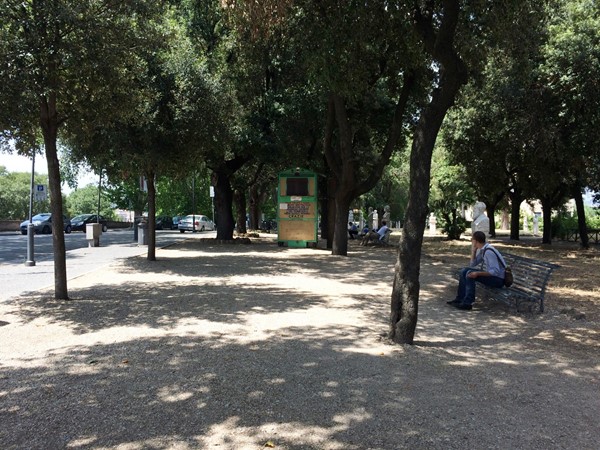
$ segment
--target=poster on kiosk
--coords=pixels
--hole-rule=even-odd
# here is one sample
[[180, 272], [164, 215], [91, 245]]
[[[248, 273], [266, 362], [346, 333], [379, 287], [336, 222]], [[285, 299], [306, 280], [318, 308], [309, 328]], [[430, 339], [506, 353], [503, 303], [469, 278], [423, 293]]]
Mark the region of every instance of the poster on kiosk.
[[278, 179], [278, 212], [277, 216], [278, 224], [278, 245], [292, 247], [316, 247], [318, 232], [317, 195], [317, 177], [315, 172], [297, 168], [296, 169], [280, 172]]

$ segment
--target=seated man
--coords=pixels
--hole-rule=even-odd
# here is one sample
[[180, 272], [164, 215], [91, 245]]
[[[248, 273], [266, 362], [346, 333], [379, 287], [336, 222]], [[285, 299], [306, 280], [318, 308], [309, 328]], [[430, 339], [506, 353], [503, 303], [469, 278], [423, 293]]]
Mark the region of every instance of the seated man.
[[357, 226], [353, 222], [349, 222], [348, 232], [349, 234], [349, 238], [351, 239], [355, 239], [358, 234], [358, 230]]
[[361, 245], [366, 245], [372, 240], [376, 240], [380, 241], [384, 238], [386, 233], [389, 229], [386, 223], [386, 221], [382, 221], [382, 226], [376, 231], [372, 230], [365, 235], [361, 241]]
[[[486, 236], [484, 232], [480, 231], [475, 231], [472, 236], [471, 260], [469, 267], [462, 269], [459, 279], [459, 283], [457, 295], [455, 299], [447, 302], [449, 304], [463, 310], [471, 310], [475, 299], [476, 281], [491, 287], [501, 288], [504, 284], [505, 270], [506, 264], [504, 259], [498, 251], [486, 241]], [[486, 271], [482, 270], [483, 263], [485, 263]]]

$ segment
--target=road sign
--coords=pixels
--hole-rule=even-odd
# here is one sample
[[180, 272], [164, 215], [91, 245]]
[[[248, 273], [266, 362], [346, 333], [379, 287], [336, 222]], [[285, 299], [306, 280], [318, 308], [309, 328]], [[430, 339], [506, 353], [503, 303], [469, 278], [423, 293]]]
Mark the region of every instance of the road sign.
[[213, 185], [212, 187], [211, 185], [209, 189], [210, 197], [213, 198], [215, 197], [215, 193]]
[[35, 189], [34, 196], [35, 201], [45, 201], [47, 198], [47, 186], [45, 185], [38, 184]]

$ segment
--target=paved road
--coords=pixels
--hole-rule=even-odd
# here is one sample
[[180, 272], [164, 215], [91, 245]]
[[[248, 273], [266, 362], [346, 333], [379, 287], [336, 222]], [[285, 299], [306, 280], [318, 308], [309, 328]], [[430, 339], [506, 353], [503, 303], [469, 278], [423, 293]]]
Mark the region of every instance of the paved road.
[[[5, 263], [12, 264], [22, 264], [27, 258], [27, 236], [16, 232], [11, 233], [0, 233], [0, 266]], [[108, 246], [126, 244], [135, 244], [133, 231], [129, 229], [114, 229], [101, 234], [101, 246]], [[42, 261], [53, 258], [52, 235], [34, 234], [35, 257], [35, 261]], [[74, 232], [70, 234], [65, 234], [65, 244], [67, 252], [73, 250], [80, 248], [87, 248], [88, 244], [85, 233], [79, 232]], [[179, 240], [183, 238], [190, 237], [191, 233], [181, 233], [176, 230], [157, 230], [157, 245], [163, 245], [163, 241]]]
[[[35, 257], [36, 265], [32, 267], [25, 266], [26, 255], [27, 237], [14, 233], [0, 233], [0, 301], [32, 291], [54, 286], [54, 268], [52, 250], [52, 235], [35, 235]], [[89, 248], [84, 233], [73, 233], [65, 236], [65, 243], [67, 250], [67, 277], [71, 279], [109, 264], [120, 258], [126, 258], [147, 253], [147, 246], [139, 246], [133, 240], [133, 232], [129, 230], [110, 230], [101, 236], [100, 247]], [[217, 232], [187, 233], [181, 233], [176, 230], [172, 231], [157, 231], [156, 245], [160, 247], [167, 246], [185, 239], [193, 239], [214, 237]]]

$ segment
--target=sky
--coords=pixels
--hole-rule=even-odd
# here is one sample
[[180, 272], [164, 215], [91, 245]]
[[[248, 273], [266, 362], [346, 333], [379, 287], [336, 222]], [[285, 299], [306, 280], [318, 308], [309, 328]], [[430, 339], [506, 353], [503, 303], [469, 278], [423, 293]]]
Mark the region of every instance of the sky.
[[[0, 153], [0, 166], [5, 166], [8, 172], [31, 172], [32, 164], [31, 158], [15, 154]], [[94, 184], [98, 182], [98, 176], [90, 171], [81, 173], [77, 180], [78, 184], [78, 187], [83, 187], [89, 184]], [[47, 174], [48, 172], [45, 156], [41, 155], [36, 155], [35, 168], [35, 172], [41, 174]], [[65, 193], [72, 191], [66, 184], [63, 184], [62, 188]]]

